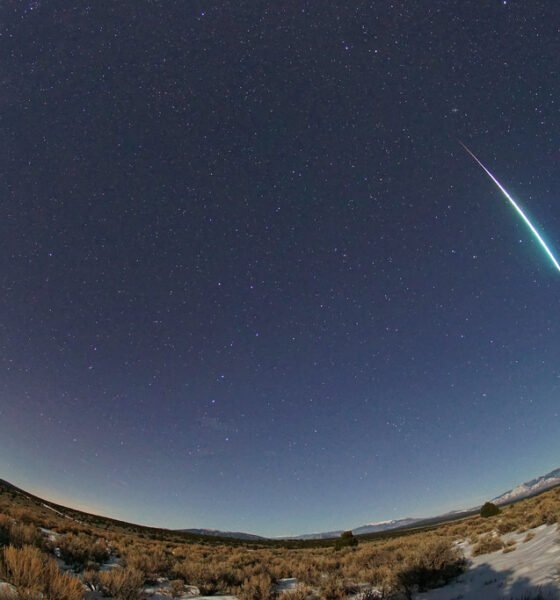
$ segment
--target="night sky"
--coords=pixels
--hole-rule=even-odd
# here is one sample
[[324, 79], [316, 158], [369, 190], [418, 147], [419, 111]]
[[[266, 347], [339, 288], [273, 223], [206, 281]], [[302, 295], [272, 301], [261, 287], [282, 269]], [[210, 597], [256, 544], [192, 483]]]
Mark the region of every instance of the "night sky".
[[535, 220], [556, 254], [560, 250], [559, 17], [558, 0], [294, 1], [7, 0], [0, 6], [0, 477], [51, 499], [133, 521], [171, 527], [207, 527], [276, 535], [346, 528], [382, 519], [428, 515], [475, 504], [560, 465], [560, 275], [494, 184], [458, 143], [464, 141]]

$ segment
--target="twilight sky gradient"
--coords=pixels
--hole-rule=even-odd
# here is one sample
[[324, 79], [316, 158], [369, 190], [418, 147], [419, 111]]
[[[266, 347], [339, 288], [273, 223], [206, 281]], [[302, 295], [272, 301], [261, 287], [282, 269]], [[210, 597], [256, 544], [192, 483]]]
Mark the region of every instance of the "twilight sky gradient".
[[499, 191], [456, 141], [463, 140], [538, 223], [554, 250], [560, 250], [559, 9], [557, 0], [304, 1], [129, 1], [9, 0], [0, 5], [0, 277], [0, 477], [56, 500], [129, 520], [172, 527], [209, 527], [278, 535], [356, 526], [379, 519], [428, 515], [474, 504], [560, 465], [560, 276]]

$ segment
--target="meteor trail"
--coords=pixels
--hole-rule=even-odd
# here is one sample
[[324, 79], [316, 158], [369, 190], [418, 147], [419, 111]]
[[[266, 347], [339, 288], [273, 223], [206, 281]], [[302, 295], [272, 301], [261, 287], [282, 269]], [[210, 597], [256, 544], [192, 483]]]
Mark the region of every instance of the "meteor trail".
[[515, 209], [529, 228], [549, 257], [558, 271], [560, 271], [560, 265], [552, 252], [537, 230], [530, 221], [523, 211], [506, 190], [493, 175], [477, 157], [466, 145], [459, 141], [459, 142], [465, 150], [478, 164], [482, 168], [503, 194]]

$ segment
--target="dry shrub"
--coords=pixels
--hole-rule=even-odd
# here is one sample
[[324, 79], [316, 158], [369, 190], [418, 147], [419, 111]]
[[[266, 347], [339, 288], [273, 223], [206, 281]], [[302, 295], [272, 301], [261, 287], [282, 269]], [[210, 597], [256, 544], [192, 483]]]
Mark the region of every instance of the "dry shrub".
[[81, 570], [90, 563], [101, 564], [110, 558], [110, 550], [107, 544], [101, 539], [96, 539], [91, 536], [82, 534], [77, 535], [73, 534], [65, 534], [57, 539], [55, 544], [59, 548], [60, 556], [67, 564], [71, 565], [76, 569]]
[[479, 541], [472, 549], [472, 555], [477, 556], [493, 552], [500, 550], [504, 547], [504, 543], [501, 538], [495, 535], [489, 535], [481, 537]]
[[437, 539], [432, 541], [428, 541], [418, 546], [418, 555], [417, 560], [420, 565], [429, 570], [442, 575], [450, 566], [454, 572], [458, 564], [463, 565], [464, 559], [461, 553], [453, 544], [451, 540]]
[[375, 588], [381, 592], [381, 597], [387, 597], [392, 591], [396, 589], [398, 585], [398, 578], [395, 569], [386, 565], [378, 568], [373, 572], [370, 581]]
[[85, 586], [91, 591], [100, 591], [102, 586], [101, 585], [100, 573], [97, 570], [89, 569], [84, 572], [82, 576], [82, 580]]
[[407, 557], [404, 568], [398, 572], [397, 577], [398, 584], [407, 598], [412, 597], [412, 593], [416, 591], [423, 592], [431, 588], [440, 586], [445, 584], [455, 577], [462, 573], [465, 567], [465, 560], [460, 551], [454, 546], [450, 540], [439, 539], [425, 541], [417, 546], [415, 553]]
[[0, 563], [0, 577], [17, 587], [19, 589], [26, 590], [29, 597], [40, 594], [42, 590], [42, 580], [45, 564], [45, 556], [33, 547], [29, 546], [19, 549], [12, 546], [4, 548], [2, 559]]
[[30, 545], [39, 547], [42, 545], [43, 539], [38, 529], [34, 525], [21, 523], [12, 523], [8, 531], [9, 539], [9, 544], [18, 548], [21, 548], [26, 545]]
[[116, 600], [139, 600], [142, 596], [142, 587], [144, 583], [144, 576], [142, 572], [136, 569], [128, 568], [116, 568], [110, 571], [99, 573], [99, 581], [102, 591]]
[[320, 592], [320, 596], [322, 600], [343, 600], [346, 596], [346, 592], [343, 583], [339, 578], [334, 577], [330, 577], [325, 580], [321, 586]]
[[526, 542], [528, 542], [534, 538], [536, 534], [532, 532], [528, 532], [524, 538], [523, 540], [524, 544]]
[[0, 529], [0, 548], [1, 548], [9, 544], [9, 535], [7, 531], [1, 528]]
[[9, 527], [9, 526], [13, 521], [13, 519], [8, 515], [2, 512], [0, 512], [0, 527]]
[[252, 576], [244, 581], [238, 591], [237, 597], [241, 600], [269, 600], [272, 595], [272, 581], [269, 575], [263, 574]]
[[224, 591], [230, 583], [228, 580], [232, 574], [224, 571], [220, 566], [210, 562], [193, 562], [186, 561], [176, 566], [176, 572], [184, 578], [188, 584], [198, 587], [202, 595], [213, 595], [220, 591]]
[[510, 518], [504, 518], [497, 524], [496, 528], [499, 534], [502, 535], [516, 531], [522, 525], [518, 519]]
[[175, 579], [170, 582], [170, 589], [171, 597], [175, 598], [179, 597], [183, 594], [184, 590], [184, 581], [180, 579]]
[[275, 569], [275, 577], [278, 579], [285, 577], [296, 577], [298, 581], [303, 582], [309, 585], [319, 585], [321, 581], [321, 574], [329, 570], [323, 565], [318, 556], [313, 557], [308, 554], [304, 554], [294, 560], [294, 556], [286, 556], [280, 567]]
[[[444, 536], [456, 540], [463, 539], [467, 537], [471, 531], [472, 525], [476, 520], [476, 518], [470, 517], [465, 521], [447, 525]], [[439, 529], [436, 531], [440, 531]]]
[[11, 508], [10, 515], [17, 521], [21, 523], [28, 524], [37, 524], [37, 518], [35, 512], [26, 508], [16, 506]]
[[[314, 596], [313, 590], [309, 587], [303, 584], [299, 584], [294, 588], [281, 593], [281, 600], [308, 600]], [[363, 600], [368, 600], [367, 598]]]
[[376, 589], [367, 589], [360, 592], [356, 595], [355, 600], [381, 600], [387, 596], [380, 590]]
[[160, 546], [152, 547], [137, 546], [124, 550], [123, 555], [123, 562], [124, 566], [141, 571], [147, 580], [154, 580], [158, 577], [163, 576], [169, 576], [172, 564], [170, 555]]
[[34, 547], [26, 546], [20, 549], [9, 545], [3, 550], [0, 568], [0, 576], [16, 587], [18, 592], [18, 600], [36, 600], [40, 597], [44, 600], [81, 600], [84, 596], [83, 587], [79, 580], [66, 573], [60, 571], [55, 561]]
[[552, 525], [558, 522], [559, 519], [558, 514], [558, 508], [545, 508], [540, 512], [539, 517], [541, 524]]
[[50, 559], [46, 565], [45, 570], [45, 594], [44, 598], [50, 600], [80, 600], [84, 598], [84, 591], [83, 586], [79, 580], [66, 573], [61, 572], [54, 560]]

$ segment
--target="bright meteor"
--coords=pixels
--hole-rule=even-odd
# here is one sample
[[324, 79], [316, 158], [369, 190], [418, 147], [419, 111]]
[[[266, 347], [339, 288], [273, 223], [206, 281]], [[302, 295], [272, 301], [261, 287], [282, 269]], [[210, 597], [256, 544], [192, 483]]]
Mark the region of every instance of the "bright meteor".
[[470, 156], [471, 156], [486, 173], [495, 184], [515, 209], [529, 228], [549, 257], [558, 271], [560, 271], [560, 265], [552, 252], [537, 230], [530, 221], [529, 219], [520, 207], [494, 176], [477, 157], [466, 145], [461, 142], [459, 142]]

